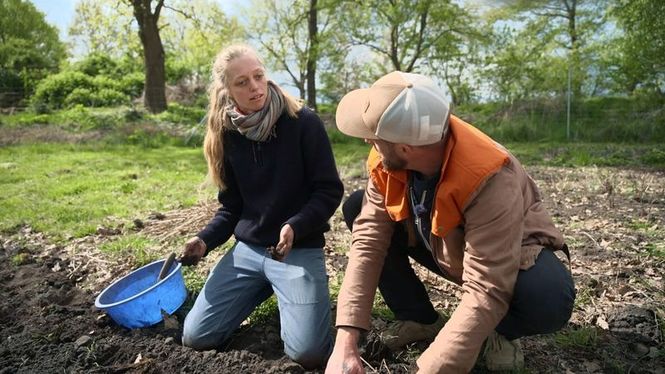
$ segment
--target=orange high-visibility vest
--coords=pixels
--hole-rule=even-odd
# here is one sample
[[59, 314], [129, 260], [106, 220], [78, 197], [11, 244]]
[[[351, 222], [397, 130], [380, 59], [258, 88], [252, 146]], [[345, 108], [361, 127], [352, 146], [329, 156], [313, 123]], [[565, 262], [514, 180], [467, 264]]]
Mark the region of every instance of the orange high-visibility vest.
[[[444, 160], [439, 181], [437, 185], [435, 202], [433, 202], [432, 233], [442, 238], [451, 230], [463, 222], [463, 209], [470, 195], [488, 178], [496, 173], [505, 164], [509, 162], [508, 154], [503, 148], [486, 135], [474, 127], [451, 114], [449, 126], [450, 133], [444, 149]], [[392, 220], [400, 221], [409, 217], [411, 213], [408, 201], [408, 178], [406, 170], [392, 171], [385, 171], [378, 153], [373, 147], [367, 161], [368, 172], [373, 182], [385, 198], [385, 207]]]

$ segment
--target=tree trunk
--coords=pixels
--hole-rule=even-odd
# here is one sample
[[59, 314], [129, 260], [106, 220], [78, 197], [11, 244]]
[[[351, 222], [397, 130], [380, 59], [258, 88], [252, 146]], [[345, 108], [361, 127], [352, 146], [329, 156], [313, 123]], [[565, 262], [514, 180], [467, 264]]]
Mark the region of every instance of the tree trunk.
[[572, 57], [568, 64], [572, 64], [572, 71], [573, 97], [577, 99], [581, 97], [581, 82], [579, 58], [579, 52], [578, 48], [579, 44], [578, 35], [578, 31], [576, 27], [577, 18], [577, 0], [566, 0], [564, 2], [568, 23], [568, 31], [570, 42], [570, 48]]
[[144, 92], [144, 106], [152, 113], [157, 113], [162, 112], [167, 109], [165, 93], [165, 56], [162, 43], [159, 32], [158, 24], [159, 14], [163, 5], [163, 0], [159, 0], [153, 13], [151, 6], [151, 0], [132, 0], [133, 12], [139, 26], [139, 35], [143, 48], [145, 77]]
[[318, 51], [319, 47], [318, 42], [317, 15], [317, 0], [310, 0], [310, 6], [308, 18], [308, 30], [310, 46], [309, 48], [306, 67], [307, 71], [306, 75], [307, 85], [307, 105], [312, 109], [316, 111], [317, 109], [316, 92], [316, 67], [318, 56]]

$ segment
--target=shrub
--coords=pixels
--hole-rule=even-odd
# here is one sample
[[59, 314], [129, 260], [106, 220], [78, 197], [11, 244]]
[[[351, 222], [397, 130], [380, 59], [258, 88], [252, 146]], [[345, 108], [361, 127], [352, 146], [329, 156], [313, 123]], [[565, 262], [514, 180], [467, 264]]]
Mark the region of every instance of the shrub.
[[47, 77], [38, 84], [35, 94], [32, 99], [32, 103], [36, 110], [44, 109], [58, 109], [64, 107], [66, 98], [76, 89], [94, 89], [93, 81], [91, 77], [80, 72], [70, 71], [55, 74]]
[[64, 107], [72, 107], [78, 104], [85, 106], [93, 106], [93, 93], [90, 89], [86, 88], [76, 88], [69, 94], [68, 94], [64, 102]]
[[74, 66], [75, 70], [90, 76], [105, 75], [114, 75], [118, 68], [118, 64], [106, 54], [98, 53], [93, 52], [80, 61]]
[[10, 107], [18, 104], [24, 94], [23, 82], [20, 76], [16, 73], [7, 69], [0, 68], [0, 107]]
[[161, 113], [155, 116], [157, 120], [174, 123], [182, 123], [192, 125], [200, 124], [205, 116], [206, 112], [205, 109], [198, 107], [186, 106], [176, 103], [170, 103], [168, 106], [167, 111]]
[[130, 74], [129, 74], [122, 77], [119, 83], [119, 91], [123, 92], [133, 98], [141, 96], [144, 87], [144, 83], [145, 79], [144, 74], [139, 72], [135, 72]]
[[167, 83], [172, 85], [176, 84], [187, 76], [191, 75], [192, 71], [190, 67], [183, 62], [172, 59], [167, 58], [165, 64], [165, 75]]
[[114, 106], [124, 104], [129, 104], [130, 100], [129, 96], [119, 91], [112, 89], [102, 88], [94, 95], [95, 101], [93, 106]]
[[122, 91], [122, 86], [119, 81], [108, 76], [99, 75], [92, 78], [92, 82], [95, 88], [100, 90], [103, 89], [110, 89], [116, 91]]

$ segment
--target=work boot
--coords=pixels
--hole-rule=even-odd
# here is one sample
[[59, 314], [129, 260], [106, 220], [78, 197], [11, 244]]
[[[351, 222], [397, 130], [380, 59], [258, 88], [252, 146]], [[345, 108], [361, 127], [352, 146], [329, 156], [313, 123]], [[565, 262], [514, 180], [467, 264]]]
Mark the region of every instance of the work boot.
[[495, 331], [493, 331], [487, 339], [484, 352], [486, 365], [487, 369], [491, 371], [504, 371], [521, 369], [524, 365], [524, 357], [519, 338], [511, 341], [510, 341]]
[[414, 321], [406, 320], [394, 321], [385, 331], [381, 333], [381, 340], [390, 350], [394, 351], [410, 343], [423, 340], [427, 340], [432, 341], [443, 327], [446, 321], [442, 315], [438, 313], [438, 318], [433, 324], [422, 324]]

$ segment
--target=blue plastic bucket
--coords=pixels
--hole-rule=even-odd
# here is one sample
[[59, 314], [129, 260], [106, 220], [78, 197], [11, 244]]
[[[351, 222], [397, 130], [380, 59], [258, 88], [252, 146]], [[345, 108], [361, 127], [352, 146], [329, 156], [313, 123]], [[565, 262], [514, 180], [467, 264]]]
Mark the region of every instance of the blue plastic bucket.
[[158, 279], [161, 268], [166, 260], [158, 260], [142, 267], [119, 279], [102, 291], [95, 300], [95, 306], [104, 310], [116, 323], [127, 328], [138, 328], [150, 326], [162, 321], [162, 310], [169, 314], [174, 313], [185, 301], [187, 293], [179, 262], [173, 262], [166, 276], [160, 282]]

